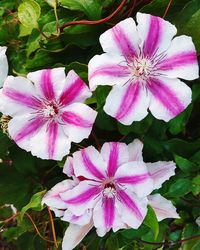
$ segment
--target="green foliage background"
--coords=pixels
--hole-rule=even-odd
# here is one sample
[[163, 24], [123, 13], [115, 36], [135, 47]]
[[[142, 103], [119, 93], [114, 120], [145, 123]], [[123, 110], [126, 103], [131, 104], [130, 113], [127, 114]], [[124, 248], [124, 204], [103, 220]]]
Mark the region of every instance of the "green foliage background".
[[[106, 141], [119, 140], [130, 142], [135, 138], [139, 138], [144, 141], [144, 161], [173, 160], [177, 163], [176, 175], [166, 182], [159, 191], [165, 198], [172, 200], [182, 218], [174, 220], [165, 220], [158, 224], [154, 214], [150, 208], [143, 225], [137, 230], [130, 229], [108, 234], [102, 238], [97, 238], [95, 230], [91, 231], [83, 241], [82, 246], [89, 250], [101, 249], [116, 250], [143, 249], [147, 250], [158, 249], [169, 249], [200, 250], [200, 242], [197, 238], [183, 242], [180, 240], [200, 234], [196, 221], [200, 214], [200, 92], [200, 79], [188, 83], [193, 92], [193, 102], [184, 112], [174, 119], [167, 123], [157, 120], [149, 114], [142, 122], [135, 122], [130, 126], [124, 126], [104, 113], [102, 108], [110, 87], [100, 87], [87, 102], [98, 111], [98, 116], [93, 130], [102, 145]], [[98, 39], [100, 34], [110, 27], [130, 14], [134, 17], [137, 11], [153, 14], [162, 17], [170, 0], [136, 0], [133, 12], [129, 13], [134, 1], [129, 0], [115, 17], [107, 22], [96, 25], [82, 25], [70, 26], [63, 29], [59, 29], [64, 23], [76, 20], [98, 20], [109, 15], [118, 7], [121, 1], [117, 0], [58, 0], [27, 0], [23, 1], [17, 0], [0, 0], [0, 45], [8, 46], [7, 54], [9, 62], [9, 74], [25, 76], [28, 72], [45, 68], [63, 66], [68, 70], [73, 69], [87, 82], [87, 63], [92, 56], [102, 52]], [[51, 228], [47, 209], [39, 204], [46, 190], [66, 177], [62, 173], [62, 167], [64, 162], [46, 161], [37, 158], [19, 148], [0, 130], [0, 235], [0, 249], [38, 250], [51, 249], [56, 249], [53, 243], [46, 242], [39, 236], [27, 214], [30, 215], [42, 236], [52, 240]], [[173, 0], [165, 18], [177, 26], [179, 34], [191, 35], [200, 55], [200, 0]], [[60, 244], [67, 223], [54, 218], [57, 240]], [[13, 204], [21, 214], [14, 219], [7, 221], [12, 214], [10, 207], [6, 207], [5, 204]], [[83, 141], [80, 145], [85, 146], [92, 144], [96, 146], [93, 136]], [[71, 153], [80, 147], [74, 144]], [[165, 241], [165, 244], [146, 244]], [[77, 249], [85, 249], [78, 245]]]

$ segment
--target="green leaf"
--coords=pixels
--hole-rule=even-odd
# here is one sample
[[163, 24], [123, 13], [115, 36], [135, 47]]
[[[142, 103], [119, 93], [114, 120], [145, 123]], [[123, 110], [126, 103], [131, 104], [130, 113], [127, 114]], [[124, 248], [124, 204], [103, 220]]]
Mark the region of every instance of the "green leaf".
[[152, 232], [153, 230], [154, 235], [154, 239], [156, 240], [159, 233], [159, 226], [158, 221], [156, 215], [154, 211], [151, 207], [152, 206], [148, 206], [148, 212], [143, 223], [150, 228], [151, 228]]
[[104, 106], [106, 98], [108, 95], [111, 89], [109, 86], [100, 86], [96, 89], [95, 93], [97, 102], [97, 109], [98, 109]]
[[102, 6], [103, 5], [100, 5], [99, 1], [95, 0], [59, 0], [59, 1], [62, 5], [62, 6], [67, 8], [71, 10], [75, 10], [84, 12], [88, 18], [92, 19], [93, 20], [99, 19], [101, 18]]
[[32, 0], [25, 0], [24, 2], [19, 5], [18, 10], [18, 17], [21, 23], [28, 28], [30, 28], [30, 30], [38, 27], [38, 22], [37, 22], [40, 16], [41, 11], [40, 6], [36, 1]]
[[113, 235], [109, 237], [106, 241], [105, 246], [105, 250], [117, 250], [119, 249], [119, 245], [118, 238], [115, 236]]
[[191, 183], [190, 179], [186, 178], [177, 178], [177, 179], [174, 183], [173, 182], [170, 186], [168, 191], [166, 195], [170, 197], [181, 197], [190, 192], [191, 190]]
[[45, 2], [47, 2], [51, 7], [56, 8], [57, 4], [57, 0], [45, 0]]
[[175, 156], [175, 161], [178, 166], [183, 172], [187, 173], [189, 172], [193, 172], [197, 170], [197, 166], [195, 164], [188, 160], [180, 156], [176, 155]]
[[25, 213], [28, 209], [32, 209], [36, 211], [41, 211], [43, 208], [42, 204], [41, 206], [41, 201], [43, 197], [46, 192], [46, 190], [42, 190], [44, 191], [41, 191], [33, 195], [30, 201], [27, 205], [23, 207], [20, 213], [20, 215], [21, 219], [22, 219]]
[[178, 29], [179, 33], [179, 34], [183, 34], [188, 35], [192, 37], [196, 47], [198, 54], [200, 51], [200, 38], [199, 40], [200, 34], [200, 28], [199, 30], [200, 24], [200, 1], [198, 0], [193, 0], [187, 3], [187, 4], [182, 10], [176, 17], [176, 21], [175, 23]]
[[[200, 229], [197, 227], [198, 226], [192, 223], [190, 223], [186, 225], [183, 231], [183, 238], [188, 238], [195, 235], [200, 234]], [[187, 241], [183, 243], [182, 242], [182, 246], [181, 249], [186, 250], [194, 250], [196, 245], [199, 243], [199, 239], [195, 239], [193, 240]]]
[[192, 192], [194, 196], [199, 195], [200, 191], [200, 175], [198, 175], [192, 179]]
[[119, 131], [122, 135], [127, 135], [132, 132], [139, 135], [142, 135], [146, 133], [151, 125], [153, 121], [153, 117], [150, 115], [149, 114], [146, 118], [139, 122], [133, 122], [130, 126], [126, 126], [120, 123], [118, 123], [118, 127]]

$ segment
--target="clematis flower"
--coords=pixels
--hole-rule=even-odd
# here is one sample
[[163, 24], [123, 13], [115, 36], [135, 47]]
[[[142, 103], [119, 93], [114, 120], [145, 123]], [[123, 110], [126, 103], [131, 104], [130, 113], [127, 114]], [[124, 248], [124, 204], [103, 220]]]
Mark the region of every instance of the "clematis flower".
[[4, 86], [3, 85], [3, 81], [4, 82], [7, 76], [8, 72], [8, 63], [7, 58], [5, 52], [6, 54], [6, 49], [8, 48], [4, 46], [0, 46], [0, 87]]
[[[174, 207], [171, 202], [158, 194], [150, 195], [153, 190], [161, 187], [162, 183], [170, 178], [174, 174], [175, 166], [174, 162], [143, 163], [142, 152], [143, 145], [138, 139], [127, 146], [125, 143], [113, 142], [105, 143], [99, 153], [92, 145], [86, 148], [74, 153], [72, 157], [67, 158], [63, 172], [72, 177], [76, 184], [70, 189], [60, 191], [56, 186], [45, 195], [43, 202], [54, 209], [61, 208], [66, 209], [62, 215], [62, 220], [70, 222], [70, 224], [66, 231], [63, 241], [63, 249], [68, 250], [73, 249], [83, 238], [93, 226], [97, 228], [97, 234], [102, 237], [111, 229], [115, 232], [122, 228], [133, 228], [137, 229], [143, 221], [147, 212], [147, 205], [150, 204], [156, 213], [158, 220], [169, 218], [177, 218], [178, 216]], [[49, 196], [57, 189], [56, 199]], [[51, 197], [47, 200], [45, 197]]]
[[137, 26], [132, 18], [125, 19], [112, 28], [108, 30], [100, 36], [100, 42], [104, 52], [103, 54], [94, 56], [89, 63], [89, 81], [91, 90], [95, 90], [98, 85], [109, 85], [113, 87], [108, 96], [104, 108], [105, 112], [125, 125], [129, 125], [134, 121], [141, 121], [148, 113], [148, 109], [158, 119], [168, 121], [176, 116], [184, 110], [191, 103], [191, 89], [179, 79], [192, 80], [198, 78], [198, 68], [197, 57], [194, 45], [191, 38], [184, 35], [173, 38], [177, 31], [174, 25], [158, 17], [147, 14], [137, 13]]
[[8, 132], [17, 145], [22, 148], [43, 159], [48, 159], [61, 160], [65, 155], [69, 153], [71, 142], [79, 142], [88, 137], [90, 133], [97, 114], [93, 109], [83, 103], [92, 94], [86, 85], [73, 70], [68, 73], [67, 78], [63, 68], [56, 68], [54, 69], [45, 69], [27, 74], [27, 78], [8, 76], [0, 93], [0, 111], [4, 114], [8, 115], [12, 117], [8, 124]]

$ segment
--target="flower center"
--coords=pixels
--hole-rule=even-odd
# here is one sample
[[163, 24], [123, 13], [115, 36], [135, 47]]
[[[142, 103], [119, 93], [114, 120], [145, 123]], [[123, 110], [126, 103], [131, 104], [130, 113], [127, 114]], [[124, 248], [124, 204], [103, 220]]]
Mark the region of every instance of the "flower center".
[[134, 77], [139, 78], [144, 80], [151, 74], [153, 66], [151, 61], [148, 59], [144, 58], [140, 59], [141, 58], [138, 58], [133, 61], [132, 65], [130, 65], [131, 69], [131, 72]]
[[103, 192], [103, 195], [109, 198], [113, 198], [116, 194], [116, 192], [115, 185], [112, 183], [109, 183], [105, 184]]
[[47, 104], [43, 110], [43, 113], [45, 117], [50, 117], [51, 118], [58, 114], [58, 109], [56, 105], [52, 104], [48, 105]]

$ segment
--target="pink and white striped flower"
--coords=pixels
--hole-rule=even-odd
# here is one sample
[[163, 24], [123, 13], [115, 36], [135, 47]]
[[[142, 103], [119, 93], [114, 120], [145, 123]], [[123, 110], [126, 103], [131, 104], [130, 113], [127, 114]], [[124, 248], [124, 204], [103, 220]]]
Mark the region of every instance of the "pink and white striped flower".
[[[64, 181], [57, 185], [45, 195], [43, 202], [52, 208], [56, 213], [62, 217], [62, 220], [70, 222], [70, 225], [65, 234], [63, 241], [63, 249], [68, 250], [73, 249], [94, 225], [97, 229], [97, 235], [104, 236], [111, 228], [115, 232], [122, 228], [138, 228], [145, 218], [147, 211], [147, 205], [150, 204], [156, 213], [158, 220], [169, 218], [177, 218], [178, 216], [174, 207], [171, 202], [158, 194], [150, 195], [153, 190], [161, 187], [162, 183], [170, 178], [174, 174], [175, 166], [174, 162], [169, 162], [143, 163], [142, 152], [143, 145], [138, 139], [128, 145], [116, 142], [105, 143], [99, 153], [92, 145], [86, 148], [74, 153], [72, 157], [68, 157], [64, 167], [63, 172], [72, 177], [74, 186], [69, 188], [68, 186], [64, 187]], [[57, 209], [65, 209], [60, 211]]]
[[191, 89], [184, 83], [177, 78], [192, 80], [199, 77], [198, 68], [197, 57], [194, 45], [191, 38], [184, 35], [173, 38], [177, 31], [174, 25], [158, 17], [147, 14], [137, 13], [137, 26], [132, 18], [125, 19], [112, 28], [108, 30], [100, 36], [100, 41], [104, 54], [94, 56], [89, 63], [89, 81], [91, 90], [95, 90], [98, 85], [109, 85], [113, 87], [106, 100], [104, 111], [125, 125], [129, 125], [134, 121], [141, 121], [148, 113], [148, 108], [157, 119], [168, 121], [179, 114], [188, 106], [191, 101]]
[[3, 114], [10, 115], [12, 118], [8, 125], [8, 131], [13, 140], [22, 148], [43, 159], [49, 159], [60, 160], [69, 153], [71, 142], [79, 142], [88, 137], [90, 133], [97, 114], [93, 109], [83, 103], [87, 98], [91, 96], [91, 92], [86, 85], [73, 70], [68, 73], [67, 78], [63, 68], [45, 69], [27, 74], [27, 78], [8, 76], [0, 93], [0, 110]]
[[5, 52], [6, 54], [7, 47], [3, 46], [0, 46], [0, 88], [2, 87], [5, 80], [7, 76], [8, 72], [8, 63], [7, 58]]

